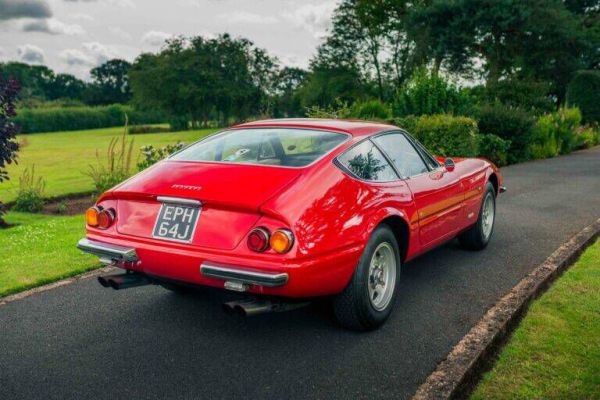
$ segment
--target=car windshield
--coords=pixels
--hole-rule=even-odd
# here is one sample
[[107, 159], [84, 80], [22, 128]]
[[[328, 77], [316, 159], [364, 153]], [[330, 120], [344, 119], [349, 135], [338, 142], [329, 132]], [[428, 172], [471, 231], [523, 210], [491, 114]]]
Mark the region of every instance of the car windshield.
[[348, 139], [348, 135], [334, 132], [302, 129], [278, 128], [256, 128], [252, 129], [236, 129], [218, 134], [196, 143], [173, 155], [171, 160], [219, 162], [252, 164], [293, 167], [303, 167], [320, 158]]

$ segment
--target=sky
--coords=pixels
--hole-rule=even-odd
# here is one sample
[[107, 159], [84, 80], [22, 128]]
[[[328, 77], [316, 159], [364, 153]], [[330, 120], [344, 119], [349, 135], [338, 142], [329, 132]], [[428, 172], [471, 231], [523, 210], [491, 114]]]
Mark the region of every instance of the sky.
[[157, 52], [167, 38], [178, 35], [191, 36], [200, 35], [210, 37], [224, 32], [247, 38], [279, 59], [282, 65], [306, 67], [330, 25], [330, 17], [338, 0], [85, 0], [0, 0], [0, 61], [20, 61], [32, 64], [44, 64], [59, 72], [71, 73], [82, 79], [89, 79], [89, 70], [111, 58], [122, 58], [132, 62], [141, 52]]

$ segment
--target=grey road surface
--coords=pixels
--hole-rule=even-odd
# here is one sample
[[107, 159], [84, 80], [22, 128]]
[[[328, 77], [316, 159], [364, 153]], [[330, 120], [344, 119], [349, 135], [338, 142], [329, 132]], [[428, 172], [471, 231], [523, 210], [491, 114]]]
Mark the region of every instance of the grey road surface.
[[223, 314], [220, 304], [227, 295], [211, 290], [180, 297], [159, 287], [144, 287], [121, 291], [105, 290], [94, 280], [86, 280], [0, 306], [0, 399], [228, 399], [232, 398], [303, 399], [407, 398], [488, 308], [562, 243], [600, 216], [600, 147], [558, 158], [526, 163], [503, 169], [509, 191], [499, 197], [497, 223], [492, 242], [484, 252], [467, 252], [451, 242], [404, 266], [398, 300], [392, 318], [378, 331], [360, 334], [341, 330], [334, 322], [327, 308], [320, 304], [286, 313], [261, 315], [250, 319], [239, 319]]

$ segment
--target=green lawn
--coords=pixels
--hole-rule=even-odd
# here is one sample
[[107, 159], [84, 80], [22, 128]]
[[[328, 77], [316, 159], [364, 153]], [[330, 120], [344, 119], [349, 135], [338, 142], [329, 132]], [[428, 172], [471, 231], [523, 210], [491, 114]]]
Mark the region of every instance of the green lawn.
[[6, 295], [57, 280], [95, 268], [99, 266], [97, 257], [85, 254], [80, 251], [75, 247], [78, 240], [85, 235], [84, 216], [52, 216], [10, 212], [6, 218], [7, 222], [19, 225], [6, 229], [0, 229], [1, 254], [0, 259], [0, 296]]
[[[22, 135], [17, 138], [22, 145], [19, 155], [19, 164], [9, 166], [8, 171], [11, 179], [0, 184], [0, 200], [6, 203], [15, 199], [20, 175], [25, 167], [35, 164], [36, 176], [42, 176], [46, 181], [46, 188], [45, 195], [49, 197], [88, 192], [94, 189], [91, 178], [86, 175], [90, 164], [96, 162], [96, 148], [104, 154], [112, 137], [122, 135], [123, 128], [106, 128], [104, 129]], [[134, 146], [138, 149], [144, 145], [152, 145], [159, 146], [175, 143], [180, 140], [189, 143], [215, 131], [214, 129], [200, 130], [165, 133], [133, 135], [127, 136], [134, 139]], [[134, 157], [135, 162], [139, 154], [139, 150]]]
[[486, 374], [471, 399], [600, 399], [600, 241], [597, 242], [587, 250], [576, 264], [570, 269], [539, 299], [533, 303], [526, 316], [501, 354], [499, 359], [493, 370]]

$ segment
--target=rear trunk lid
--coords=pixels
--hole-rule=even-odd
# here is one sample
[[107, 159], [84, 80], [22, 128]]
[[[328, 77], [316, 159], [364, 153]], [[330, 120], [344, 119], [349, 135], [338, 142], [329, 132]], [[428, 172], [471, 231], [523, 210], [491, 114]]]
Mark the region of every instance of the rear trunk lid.
[[199, 200], [202, 204], [191, 244], [205, 247], [223, 249], [233, 249], [254, 225], [260, 216], [258, 207], [302, 174], [300, 169], [238, 164], [188, 162], [178, 161], [165, 161], [158, 164], [118, 186], [109, 195], [118, 200], [117, 209], [117, 231], [122, 234], [148, 238], [153, 238], [154, 227], [162, 203], [156, 199], [160, 196]]

